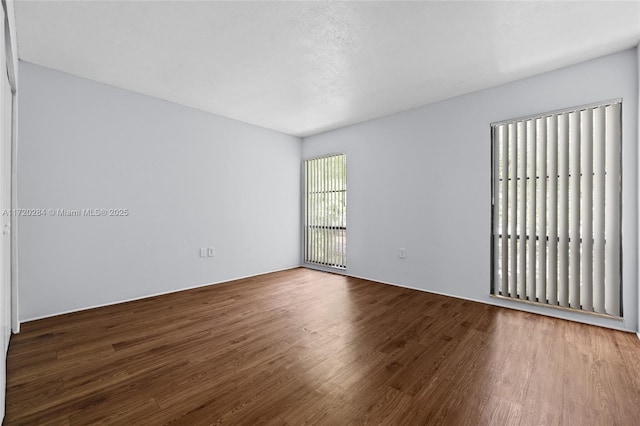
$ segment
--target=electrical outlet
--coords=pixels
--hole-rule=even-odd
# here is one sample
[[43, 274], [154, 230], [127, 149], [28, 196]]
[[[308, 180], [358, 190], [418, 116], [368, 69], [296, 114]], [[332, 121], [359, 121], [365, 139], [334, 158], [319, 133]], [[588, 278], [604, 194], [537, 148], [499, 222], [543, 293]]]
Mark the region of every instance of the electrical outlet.
[[398, 254], [399, 258], [404, 259], [406, 258], [406, 249], [404, 248], [399, 248], [398, 250]]
[[214, 257], [215, 255], [215, 251], [214, 247], [210, 247], [207, 249], [207, 253], [208, 257]]
[[206, 257], [207, 255], [207, 249], [205, 248], [200, 248], [200, 257]]

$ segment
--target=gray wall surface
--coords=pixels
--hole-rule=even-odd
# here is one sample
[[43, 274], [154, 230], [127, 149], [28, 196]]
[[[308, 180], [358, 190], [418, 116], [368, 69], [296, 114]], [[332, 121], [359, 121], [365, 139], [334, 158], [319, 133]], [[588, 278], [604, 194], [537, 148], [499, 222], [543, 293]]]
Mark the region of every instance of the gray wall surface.
[[[301, 142], [298, 138], [162, 101], [23, 62], [19, 66], [21, 83], [20, 94], [18, 207], [34, 209], [130, 209], [127, 217], [22, 217], [19, 224], [20, 316], [21, 321], [292, 267], [299, 266], [300, 214], [300, 172]], [[214, 258], [199, 258], [200, 247], [215, 247]]]
[[[347, 274], [438, 293], [621, 329], [636, 330], [638, 326], [637, 228], [638, 190], [637, 122], [638, 118], [638, 65], [636, 48], [584, 63], [522, 80], [303, 139], [303, 158], [309, 158], [330, 153], [347, 153], [348, 170], [347, 245]], [[491, 175], [490, 122], [623, 97], [623, 267], [624, 321], [498, 300], [490, 298]], [[406, 259], [399, 259], [398, 248], [406, 248]]]
[[[128, 217], [21, 217], [19, 240], [20, 292], [20, 319], [25, 320], [297, 266], [300, 262], [300, 159], [344, 151], [348, 157], [348, 275], [626, 330], [639, 330], [638, 253], [638, 105], [640, 76], [637, 48], [577, 65], [304, 139], [292, 137], [25, 63], [20, 64], [21, 91], [20, 96], [19, 207], [51, 209], [129, 208]], [[624, 321], [618, 321], [576, 313], [535, 307], [490, 298], [490, 122], [552, 110], [623, 97], [623, 269]], [[216, 247], [215, 258], [199, 258], [199, 247]], [[407, 259], [398, 258], [398, 248], [406, 248]]]

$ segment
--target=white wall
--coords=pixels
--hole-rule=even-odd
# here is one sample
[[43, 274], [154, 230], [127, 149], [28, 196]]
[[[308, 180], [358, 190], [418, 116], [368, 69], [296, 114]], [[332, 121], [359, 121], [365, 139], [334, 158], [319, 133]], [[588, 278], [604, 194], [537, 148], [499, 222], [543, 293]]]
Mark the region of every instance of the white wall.
[[[349, 177], [348, 238], [348, 274], [381, 281], [628, 330], [639, 329], [637, 264], [627, 259], [637, 259], [638, 153], [637, 149], [639, 78], [636, 48], [579, 65], [304, 139], [302, 146], [302, 158], [344, 151], [348, 156]], [[299, 265], [300, 147], [299, 139], [21, 62], [19, 188], [19, 208], [130, 208], [130, 218], [53, 217], [21, 218], [19, 241], [21, 320], [25, 320]], [[489, 298], [490, 197], [490, 122], [617, 97], [623, 97], [623, 168], [624, 322], [500, 301]], [[215, 259], [198, 258], [198, 247], [216, 246]], [[407, 260], [396, 257], [399, 247], [407, 248]]]
[[[11, 326], [13, 333], [18, 333], [20, 329], [18, 301], [18, 284], [17, 247], [18, 223], [16, 218], [12, 217], [11, 221]], [[8, 71], [8, 75], [17, 93], [19, 84], [18, 79], [17, 38], [14, 5], [14, 1], [6, 1], [6, 6], [10, 40], [11, 66]], [[13, 100], [13, 110], [14, 116], [12, 146], [12, 162], [11, 171], [12, 175], [11, 184], [11, 202], [12, 206], [17, 206], [17, 148], [18, 130], [17, 126], [18, 116], [18, 98], [16, 95]]]
[[[20, 133], [18, 207], [50, 209], [129, 208], [129, 217], [24, 217], [20, 219], [19, 252], [20, 274], [20, 317], [23, 321], [40, 317], [287, 268], [299, 266], [299, 186], [301, 139], [25, 63], [20, 61]], [[199, 247], [215, 246], [216, 258], [199, 258]]]
[[[12, 125], [15, 118], [13, 113], [12, 88], [8, 78], [15, 75], [16, 70], [15, 63], [12, 59], [12, 52], [15, 52], [15, 25], [12, 4], [7, 6], [7, 15], [8, 27], [6, 29], [4, 9], [0, 9], [0, 69], [3, 73], [0, 77], [0, 195], [3, 210], [11, 207], [11, 179]], [[0, 421], [4, 418], [5, 410], [6, 378], [6, 356], [11, 335], [11, 325], [13, 312], [12, 305], [11, 270], [11, 237], [3, 233], [0, 237], [0, 376]], [[2, 216], [2, 227], [11, 226], [11, 217]], [[14, 79], [15, 88], [17, 84]]]
[[[347, 243], [348, 257], [347, 274], [449, 295], [613, 327], [634, 330], [638, 327], [637, 230], [637, 151], [638, 85], [636, 49], [627, 51], [556, 71], [311, 137], [303, 139], [303, 157], [308, 158], [328, 153], [347, 153], [348, 173]], [[605, 100], [623, 97], [623, 256], [624, 322], [546, 308], [540, 308], [490, 298], [490, 122]], [[397, 248], [406, 248], [407, 259], [398, 259]]]

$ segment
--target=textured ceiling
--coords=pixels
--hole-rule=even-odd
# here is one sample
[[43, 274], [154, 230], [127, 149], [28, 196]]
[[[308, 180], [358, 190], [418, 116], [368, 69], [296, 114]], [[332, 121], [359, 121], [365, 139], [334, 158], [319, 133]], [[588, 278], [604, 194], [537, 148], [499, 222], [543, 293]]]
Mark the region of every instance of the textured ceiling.
[[319, 2], [87, 1], [15, 1], [19, 59], [239, 120], [299, 136], [310, 135], [543, 72], [634, 46], [640, 41], [640, 1], [565, 2], [457, 2]]

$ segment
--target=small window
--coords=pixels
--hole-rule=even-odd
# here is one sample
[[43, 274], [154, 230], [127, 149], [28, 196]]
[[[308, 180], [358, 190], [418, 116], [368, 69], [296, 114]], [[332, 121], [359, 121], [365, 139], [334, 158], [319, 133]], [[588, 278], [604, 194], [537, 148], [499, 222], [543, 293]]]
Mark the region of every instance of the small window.
[[346, 199], [347, 195], [346, 178], [346, 155], [341, 154], [306, 160], [304, 164], [305, 214], [304, 250], [305, 262], [336, 268], [346, 268]]
[[492, 124], [493, 175], [492, 202], [492, 293], [496, 296], [622, 317], [621, 291], [621, 101], [618, 100]]

